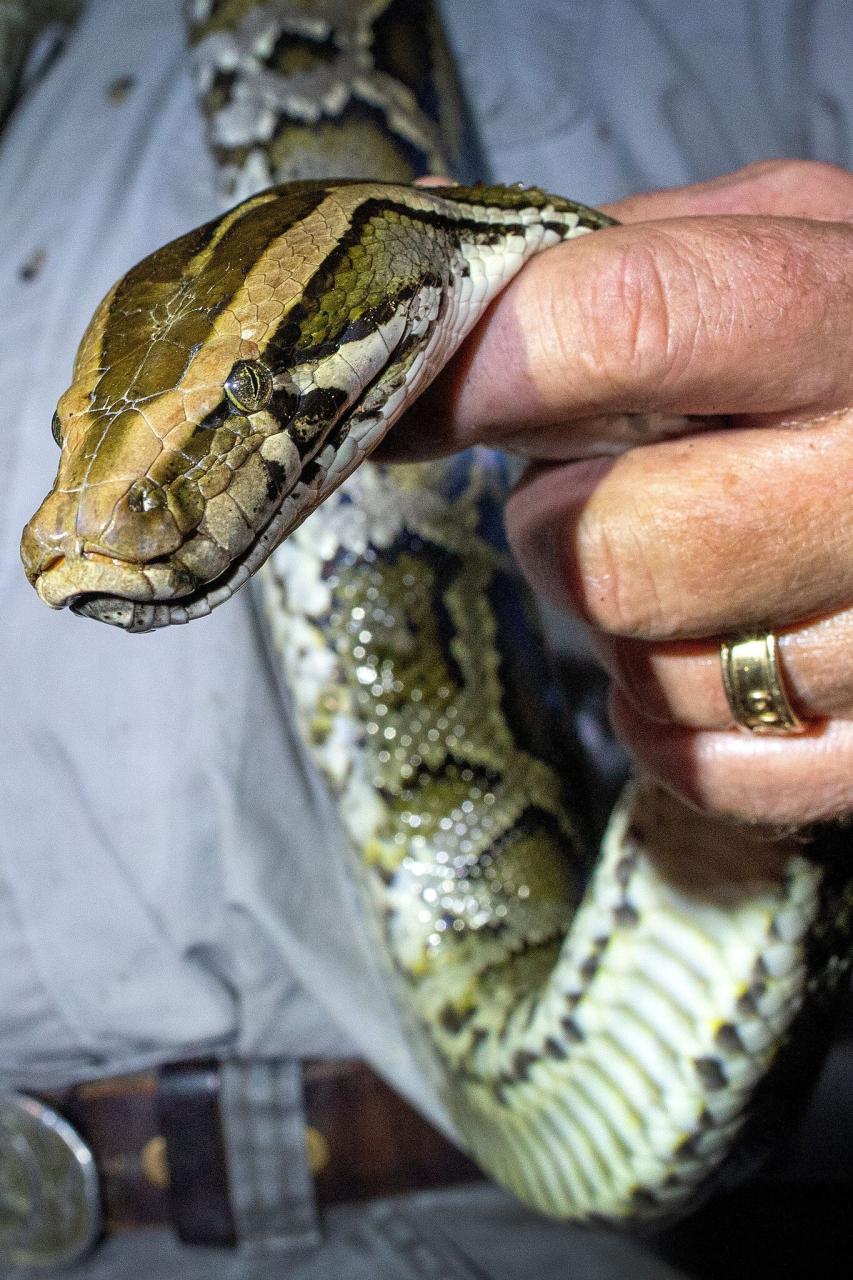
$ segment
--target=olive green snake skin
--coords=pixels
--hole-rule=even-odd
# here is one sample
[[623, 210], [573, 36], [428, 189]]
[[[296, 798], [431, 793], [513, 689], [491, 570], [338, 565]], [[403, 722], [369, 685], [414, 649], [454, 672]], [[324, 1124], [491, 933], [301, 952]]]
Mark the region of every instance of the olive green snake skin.
[[[646, 781], [633, 784], [615, 810], [596, 861], [583, 851], [571, 759], [541, 700], [549, 679], [532, 613], [503, 546], [499, 514], [507, 483], [505, 465], [486, 452], [418, 468], [358, 464], [447, 360], [494, 296], [533, 253], [610, 223], [595, 211], [537, 190], [501, 187], [411, 188], [417, 173], [450, 170], [457, 148], [454, 80], [440, 30], [427, 0], [195, 0], [187, 6], [196, 79], [225, 193], [238, 207], [145, 260], [112, 289], [90, 324], [53, 425], [62, 450], [57, 483], [23, 534], [26, 572], [46, 602], [135, 631], [194, 619], [226, 600], [257, 571], [272, 651], [291, 688], [294, 714], [316, 765], [335, 795], [364, 895], [366, 923], [388, 960], [410, 1034], [470, 1151], [486, 1171], [540, 1211], [577, 1219], [654, 1220], [681, 1209], [725, 1162], [769, 1073], [798, 1049], [794, 1028], [811, 992], [830, 989], [845, 971], [846, 893], [796, 842], [766, 843], [755, 833], [698, 816]], [[327, 180], [332, 172], [391, 182]]]

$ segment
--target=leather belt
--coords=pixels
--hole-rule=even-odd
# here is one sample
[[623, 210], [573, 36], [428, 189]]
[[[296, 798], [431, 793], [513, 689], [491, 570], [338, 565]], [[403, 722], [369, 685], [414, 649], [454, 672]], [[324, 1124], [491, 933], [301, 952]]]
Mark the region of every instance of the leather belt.
[[[316, 1233], [313, 1208], [482, 1178], [481, 1171], [364, 1064], [357, 1061], [319, 1061], [248, 1064], [191, 1061], [140, 1074], [88, 1081], [63, 1090], [0, 1097], [0, 1207], [17, 1206], [16, 1230], [0, 1232], [0, 1261], [20, 1266], [64, 1266], [87, 1251], [100, 1234], [156, 1225], [170, 1225], [186, 1244], [232, 1246], [251, 1236]], [[280, 1205], [266, 1203], [259, 1217], [256, 1205], [277, 1192]]]

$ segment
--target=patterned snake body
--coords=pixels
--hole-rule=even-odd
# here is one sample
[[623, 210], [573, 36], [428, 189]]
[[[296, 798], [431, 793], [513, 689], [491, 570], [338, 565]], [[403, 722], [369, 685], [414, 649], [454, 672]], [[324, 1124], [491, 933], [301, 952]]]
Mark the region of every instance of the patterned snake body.
[[[753, 833], [694, 815], [648, 783], [634, 784], [616, 809], [593, 868], [576, 830], [577, 784], [540, 696], [549, 686], [541, 642], [503, 546], [499, 514], [507, 483], [503, 463], [482, 451], [419, 469], [358, 465], [458, 346], [493, 297], [534, 252], [609, 223], [603, 214], [536, 190], [484, 186], [435, 190], [398, 185], [420, 169], [446, 167], [442, 115], [453, 117], [451, 77], [430, 6], [381, 0], [350, 4], [199, 0], [190, 14], [198, 78], [214, 151], [237, 208], [147, 258], [114, 286], [91, 322], [53, 426], [62, 448], [56, 485], [25, 531], [21, 553], [43, 600], [136, 632], [205, 615], [258, 570], [272, 644], [292, 689], [295, 713], [313, 758], [337, 797], [379, 947], [389, 956], [410, 1028], [474, 1157], [494, 1176], [538, 1209], [560, 1216], [653, 1219], [679, 1208], [726, 1158], [811, 989], [838, 982], [848, 894], [794, 843], [765, 844]], [[393, 183], [318, 181], [325, 153]], [[280, 177], [311, 178], [260, 191]]]

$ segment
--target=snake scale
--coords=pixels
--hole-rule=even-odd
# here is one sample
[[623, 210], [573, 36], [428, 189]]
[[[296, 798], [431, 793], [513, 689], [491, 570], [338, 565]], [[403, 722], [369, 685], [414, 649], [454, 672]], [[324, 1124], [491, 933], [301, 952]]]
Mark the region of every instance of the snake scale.
[[359, 464], [457, 348], [492, 299], [534, 253], [610, 223], [596, 211], [535, 189], [495, 186], [411, 187], [416, 175], [451, 170], [460, 146], [453, 68], [429, 0], [192, 0], [186, 8], [195, 78], [229, 211], [148, 257], [113, 287], [90, 322], [52, 426], [61, 450], [56, 484], [23, 533], [26, 572], [45, 602], [136, 632], [202, 617], [256, 573], [272, 652], [288, 678], [296, 718], [313, 760], [336, 797], [377, 946], [387, 955], [409, 1030], [469, 1150], [487, 1172], [541, 1212], [579, 1219], [654, 1221], [683, 1208], [726, 1162], [769, 1079], [800, 1053], [808, 1008], [846, 972], [848, 884], [793, 841], [776, 843], [690, 811], [647, 781], [632, 783], [613, 815], [597, 857], [588, 855], [574, 814], [583, 797], [544, 695], [551, 685], [533, 611], [506, 553], [499, 515], [508, 484], [506, 464], [485, 450], [415, 468]]

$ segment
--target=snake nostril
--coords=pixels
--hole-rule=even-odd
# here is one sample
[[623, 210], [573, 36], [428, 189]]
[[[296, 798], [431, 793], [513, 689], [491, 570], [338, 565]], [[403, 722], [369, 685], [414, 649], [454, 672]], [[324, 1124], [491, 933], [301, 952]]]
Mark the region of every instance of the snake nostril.
[[128, 493], [128, 504], [131, 510], [138, 513], [165, 508], [167, 504], [166, 494], [160, 485], [146, 477], [134, 482]]
[[110, 502], [112, 495], [107, 489], [91, 488], [92, 501], [84, 510], [82, 506], [77, 519], [77, 531], [82, 537], [85, 548], [127, 561], [141, 563], [169, 555], [179, 547], [183, 536], [168, 503], [168, 492], [155, 482], [144, 477], [134, 482], [128, 490], [122, 485], [120, 496]]

